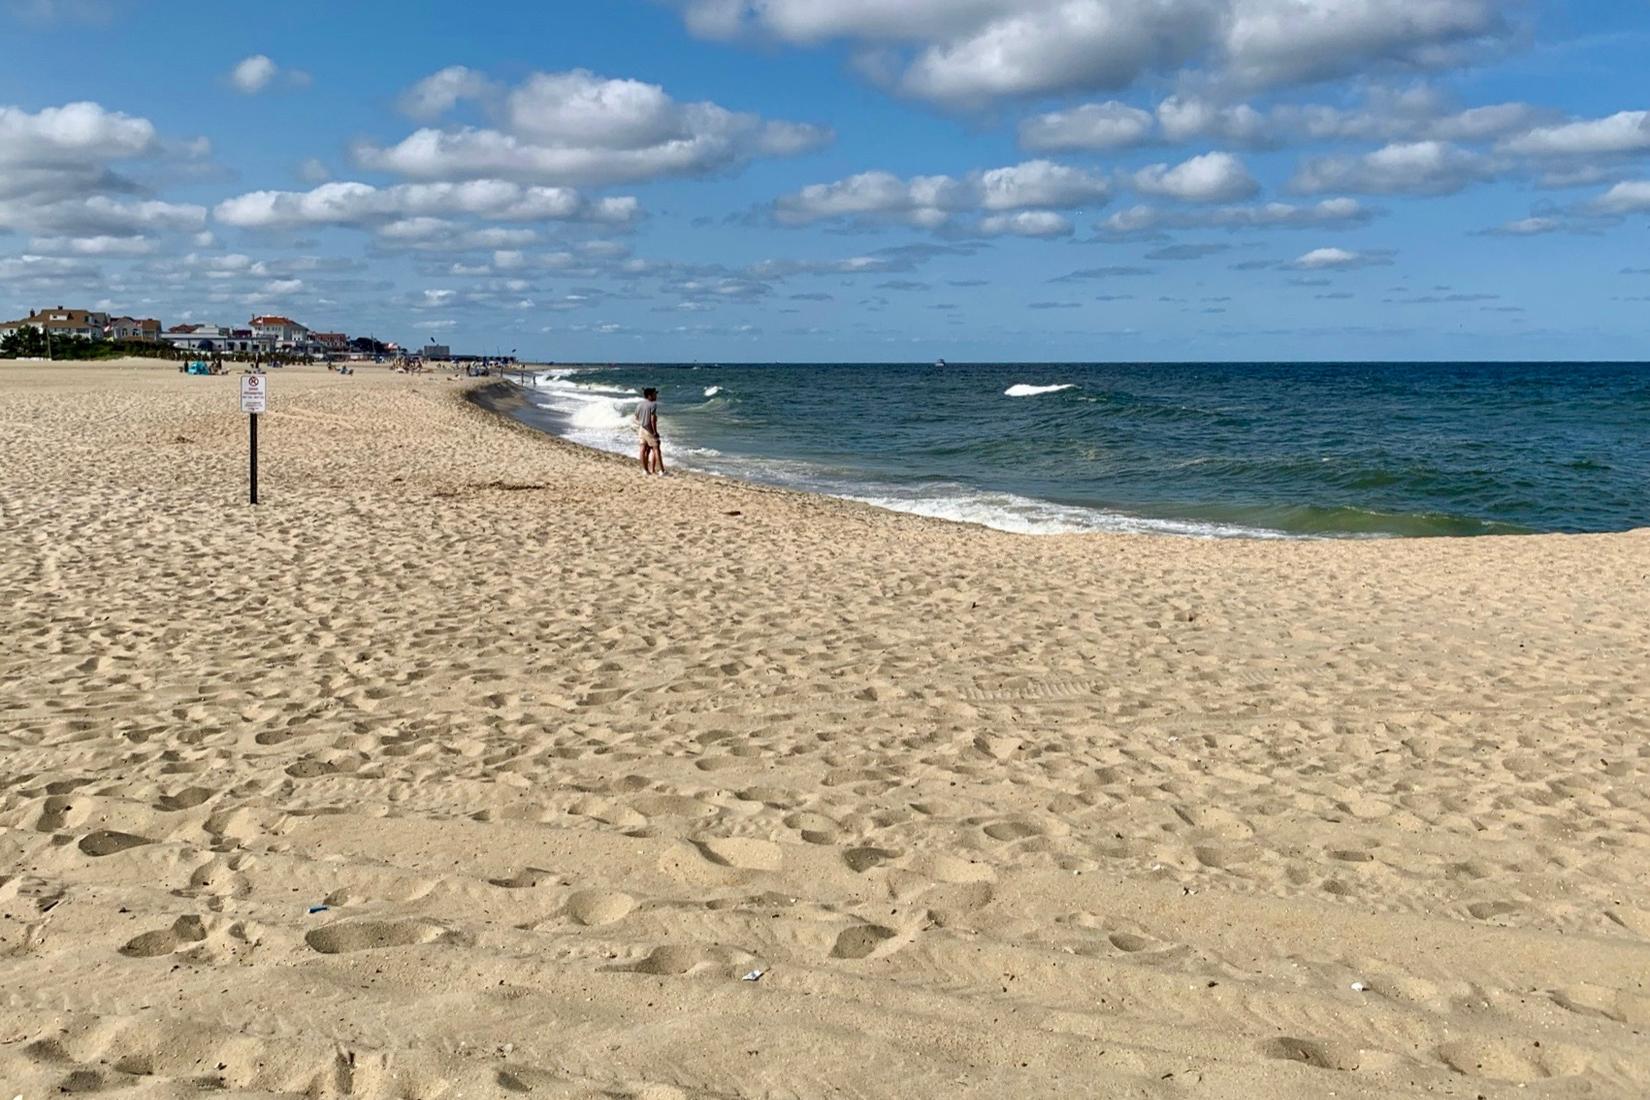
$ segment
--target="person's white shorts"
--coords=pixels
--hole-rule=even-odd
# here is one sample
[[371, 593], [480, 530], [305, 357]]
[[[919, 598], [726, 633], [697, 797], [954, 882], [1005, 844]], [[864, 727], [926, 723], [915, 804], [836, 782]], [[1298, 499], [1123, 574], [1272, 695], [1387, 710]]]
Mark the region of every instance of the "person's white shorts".
[[642, 428], [639, 432], [640, 443], [644, 446], [652, 448], [658, 448], [659, 444], [659, 440], [656, 434]]

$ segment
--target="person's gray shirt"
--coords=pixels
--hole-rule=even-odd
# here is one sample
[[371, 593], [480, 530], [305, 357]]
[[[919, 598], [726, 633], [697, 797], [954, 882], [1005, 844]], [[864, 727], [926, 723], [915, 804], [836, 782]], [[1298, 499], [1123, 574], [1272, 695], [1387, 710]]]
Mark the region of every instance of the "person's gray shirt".
[[640, 429], [651, 431], [656, 431], [655, 419], [657, 411], [657, 402], [644, 398], [638, 405], [636, 415], [636, 421]]

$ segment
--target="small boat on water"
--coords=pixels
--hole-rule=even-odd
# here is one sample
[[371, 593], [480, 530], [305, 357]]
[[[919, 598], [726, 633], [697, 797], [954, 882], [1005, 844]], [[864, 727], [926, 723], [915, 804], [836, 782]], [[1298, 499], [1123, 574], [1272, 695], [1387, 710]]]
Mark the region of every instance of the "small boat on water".
[[943, 368], [947, 366], [946, 361], [942, 358], [936, 360], [935, 365], [936, 367]]

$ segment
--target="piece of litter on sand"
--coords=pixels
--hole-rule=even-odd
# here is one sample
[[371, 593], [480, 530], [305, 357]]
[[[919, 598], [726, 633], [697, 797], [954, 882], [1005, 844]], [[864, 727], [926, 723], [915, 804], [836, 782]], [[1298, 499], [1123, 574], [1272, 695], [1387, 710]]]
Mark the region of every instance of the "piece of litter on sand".
[[757, 982], [761, 980], [765, 973], [764, 969], [754, 969], [743, 975], [740, 980], [747, 982]]
[[1350, 984], [1351, 991], [1362, 992], [1367, 991], [1368, 987], [1363, 981], [1356, 981]]
[[328, 911], [329, 907], [323, 904], [310, 906], [307, 911], [309, 914], [313, 914]]

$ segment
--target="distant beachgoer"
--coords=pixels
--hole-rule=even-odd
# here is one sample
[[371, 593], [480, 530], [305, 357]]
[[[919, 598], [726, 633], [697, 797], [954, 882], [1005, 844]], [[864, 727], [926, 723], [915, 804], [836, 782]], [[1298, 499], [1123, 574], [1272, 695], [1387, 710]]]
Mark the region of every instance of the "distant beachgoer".
[[654, 388], [646, 388], [643, 392], [643, 399], [636, 409], [636, 419], [640, 440], [640, 458], [645, 473], [664, 473], [661, 442], [658, 434], [657, 411], [657, 401], [658, 391]]

